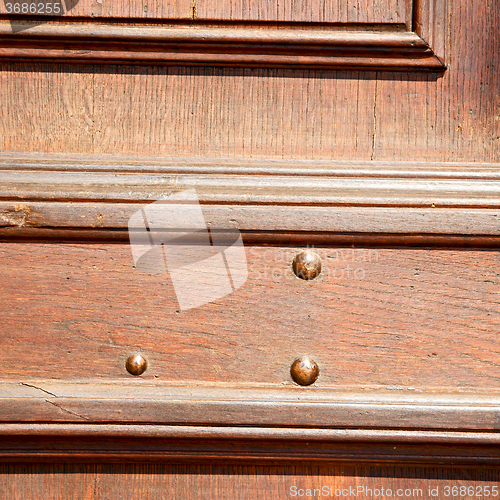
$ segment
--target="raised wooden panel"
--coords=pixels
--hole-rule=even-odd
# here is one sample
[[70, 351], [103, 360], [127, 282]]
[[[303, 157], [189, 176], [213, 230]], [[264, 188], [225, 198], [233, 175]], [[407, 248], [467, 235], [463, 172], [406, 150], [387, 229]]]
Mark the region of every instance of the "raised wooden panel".
[[[278, 3], [254, 1], [93, 3], [82, 1], [60, 19], [0, 16], [0, 151], [0, 271], [3, 278], [0, 338], [4, 356], [0, 379], [0, 461], [53, 460], [236, 462], [332, 462], [499, 465], [500, 351], [498, 347], [500, 215], [499, 10], [487, 0], [447, 2], [441, 0]], [[234, 293], [193, 310], [180, 311], [169, 274], [151, 276], [134, 269], [127, 231], [129, 217], [145, 203], [187, 189], [196, 189], [208, 225], [240, 230], [246, 247], [250, 278]], [[305, 246], [314, 246], [325, 262], [322, 276], [312, 283], [297, 279], [289, 268], [293, 255]], [[298, 387], [290, 377], [290, 362], [304, 353], [318, 361], [321, 374], [313, 387]], [[124, 360], [136, 351], [148, 358], [149, 368], [140, 378], [127, 373]], [[30, 470], [36, 490], [40, 471], [52, 481], [49, 469]], [[189, 486], [170, 469], [183, 498]], [[96, 484], [109, 469], [88, 469]], [[278, 483], [287, 486], [292, 475], [282, 471]], [[10, 488], [9, 475], [0, 478], [0, 490]], [[205, 468], [195, 488], [206, 487]], [[266, 478], [281, 492], [269, 469]], [[489, 481], [492, 475], [464, 476]]]
[[[432, 73], [395, 73], [368, 71], [272, 70], [266, 69], [103, 66], [60, 64], [3, 63], [1, 76], [0, 150], [7, 151], [160, 157], [311, 159], [500, 162], [500, 122], [497, 111], [500, 106], [500, 74], [497, 54], [500, 50], [498, 24], [500, 9], [492, 9], [487, 1], [475, 0], [474, 4], [467, 2], [453, 2], [449, 4], [448, 69], [441, 78]], [[464, 33], [477, 32], [485, 36], [464, 37]]]
[[288, 0], [277, 2], [270, 2], [266, 0], [202, 0], [192, 3], [195, 8], [196, 19], [207, 19], [259, 21], [307, 22], [320, 23], [371, 23], [406, 24], [411, 15], [411, 3], [406, 0], [368, 0], [340, 2], [333, 0], [324, 0], [320, 1], [306, 0], [299, 3], [292, 0]]
[[[498, 57], [500, 41], [498, 28], [500, 9], [491, 9], [487, 1], [475, 0], [474, 4], [467, 2], [451, 2], [449, 6], [448, 69], [441, 78], [432, 73], [421, 74], [398, 72], [243, 69], [237, 68], [200, 68], [109, 66], [65, 64], [6, 63], [2, 65], [0, 92], [0, 150], [34, 153], [67, 153], [87, 155], [122, 155], [136, 157], [234, 158], [350, 160], [500, 162], [500, 120], [498, 116], [500, 75]], [[485, 36], [464, 37], [463, 33], [477, 32]]]
[[[201, 0], [197, 1], [187, 0], [162, 0], [155, 2], [148, 0], [115, 1], [81, 0], [66, 0], [61, 2], [61, 12], [64, 17], [92, 18], [157, 20], [176, 19], [231, 21], [266, 21], [336, 23], [375, 23], [406, 24], [411, 17], [411, 2], [407, 0], [353, 0], [342, 2], [335, 0], [324, 0], [318, 1], [306, 0], [300, 3], [289, 0], [281, 2], [270, 2], [263, 0], [227, 0], [213, 1]], [[12, 10], [16, 0], [9, 1], [5, 0], [0, 7], [2, 15]], [[21, 9], [17, 14], [19, 19], [33, 17], [33, 14], [23, 13]], [[34, 1], [18, 2], [30, 6]], [[7, 3], [13, 4], [7, 9]]]
[[317, 248], [325, 263], [322, 279], [309, 283], [294, 277], [290, 267], [297, 248], [249, 246], [247, 252], [249, 279], [243, 287], [221, 300], [181, 313], [169, 275], [148, 275], [135, 269], [129, 244], [65, 245], [25, 243], [1, 244], [2, 277], [10, 285], [2, 290], [2, 346], [10, 361], [0, 375], [3, 380], [58, 379], [128, 379], [123, 360], [138, 348], [149, 358], [151, 367], [142, 378], [149, 381], [208, 382], [291, 385], [289, 366], [296, 356], [306, 353], [318, 359], [322, 374], [315, 386], [342, 388], [398, 388], [402, 390], [457, 389], [500, 389], [500, 355], [496, 336], [500, 327], [499, 254], [495, 251], [456, 250]]
[[[70, 225], [80, 216], [88, 228], [79, 235], [88, 242], [70, 242], [71, 229], [58, 235], [62, 241], [32, 242], [46, 237], [22, 221], [37, 224], [37, 215], [22, 205], [0, 218], [3, 224], [16, 220], [28, 241], [14, 241], [2, 232], [0, 265], [3, 278], [1, 344], [6, 354], [0, 382], [0, 460], [185, 460], [300, 461], [350, 461], [383, 463], [500, 464], [497, 408], [500, 396], [500, 356], [497, 339], [500, 317], [498, 251], [480, 249], [399, 248], [405, 241], [380, 241], [377, 246], [361, 246], [359, 235], [353, 240], [357, 247], [334, 245], [315, 248], [324, 261], [322, 277], [310, 283], [294, 277], [289, 264], [299, 247], [250, 245], [246, 248], [249, 280], [231, 295], [192, 310], [179, 311], [169, 274], [151, 275], [135, 270], [125, 232], [114, 242], [88, 243], [97, 230], [114, 239], [102, 226], [104, 214], [90, 219], [78, 204]], [[314, 357], [320, 366], [320, 377], [311, 388], [298, 387], [289, 376], [292, 359], [304, 353]], [[126, 358], [139, 351], [148, 359], [149, 369], [140, 377], [131, 377], [124, 368]], [[498, 248], [498, 237], [489, 243]]]
[[[108, 14], [119, 19], [118, 23], [105, 23], [100, 15], [85, 23], [70, 16], [56, 22], [40, 21], [32, 16], [25, 21], [20, 16], [0, 23], [0, 58], [6, 60], [40, 60], [118, 63], [177, 64], [259, 67], [311, 67], [370, 68], [428, 70], [440, 71], [444, 69], [444, 0], [434, 0], [413, 5], [403, 0], [395, 0], [388, 5], [374, 4], [365, 5], [357, 3], [347, 10], [355, 13], [345, 16], [335, 9], [331, 15], [329, 5], [301, 5], [300, 9], [285, 2], [279, 9], [269, 8], [270, 4], [252, 2], [238, 6], [211, 3], [189, 6], [188, 21], [180, 12], [170, 24], [153, 25], [135, 22], [124, 24], [125, 18], [134, 17], [130, 12], [125, 16], [115, 12]], [[390, 13], [377, 19], [369, 12]]]

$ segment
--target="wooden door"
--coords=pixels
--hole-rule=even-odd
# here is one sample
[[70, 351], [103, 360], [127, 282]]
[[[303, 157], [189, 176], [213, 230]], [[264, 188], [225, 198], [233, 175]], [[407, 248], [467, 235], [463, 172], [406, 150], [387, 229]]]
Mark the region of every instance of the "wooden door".
[[[74, 499], [497, 498], [499, 492], [500, 268], [500, 6], [497, 0], [203, 1], [140, 1], [70, 0], [60, 3], [5, 1], [0, 11], [0, 245], [1, 259], [0, 490], [2, 499]], [[173, 198], [187, 201], [203, 218], [203, 227], [185, 227], [198, 236], [188, 250], [209, 248], [213, 262], [196, 267], [198, 277], [187, 281], [186, 253], [178, 250], [154, 262], [156, 271], [147, 273], [130, 243], [133, 227], [154, 251], [167, 248], [169, 236], [150, 236], [158, 228], [169, 233], [179, 229], [175, 217], [158, 219], [155, 202]], [[230, 289], [192, 304], [206, 283], [221, 285], [227, 279]], [[218, 237], [230, 231], [244, 247], [218, 245]], [[240, 282], [233, 273], [236, 254], [239, 264]]]

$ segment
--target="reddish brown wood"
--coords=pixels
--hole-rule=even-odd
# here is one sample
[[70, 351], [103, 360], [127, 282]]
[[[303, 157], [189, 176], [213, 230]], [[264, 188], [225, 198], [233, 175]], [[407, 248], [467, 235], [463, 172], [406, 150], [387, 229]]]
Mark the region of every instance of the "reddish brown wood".
[[306, 281], [295, 278], [290, 265], [297, 248], [248, 247], [247, 251], [249, 278], [244, 286], [221, 300], [180, 313], [168, 274], [150, 275], [134, 269], [129, 245], [61, 245], [22, 243], [1, 245], [2, 276], [9, 285], [2, 290], [2, 347], [9, 355], [9, 366], [1, 375], [4, 380], [14, 379], [129, 380], [125, 367], [125, 358], [136, 352], [143, 352], [150, 366], [141, 378], [148, 381], [248, 383], [290, 385], [290, 364], [299, 355], [309, 354], [319, 364], [321, 375], [314, 387], [370, 388], [494, 390], [500, 375], [500, 365], [496, 334], [500, 321], [500, 306], [498, 294], [498, 252], [464, 250], [374, 249], [317, 249], [323, 260], [323, 275], [319, 280]]
[[[251, 382], [235, 385], [194, 382], [174, 384], [157, 380], [153, 385], [144, 374], [140, 379], [112, 380], [99, 382], [80, 380], [76, 382], [26, 379], [20, 382], [0, 382], [0, 400], [4, 409], [1, 418], [0, 435], [36, 437], [45, 435], [55, 438], [59, 431], [77, 439], [92, 435], [102, 438], [138, 437], [219, 439], [302, 440], [388, 443], [386, 442], [446, 443], [456, 445], [474, 445], [495, 444], [498, 440], [493, 434], [497, 425], [496, 408], [499, 402], [499, 391], [418, 391], [414, 389], [378, 389], [370, 391], [325, 388], [321, 383], [307, 389], [291, 383], [282, 385]], [[55, 425], [63, 423], [72, 424], [65, 427]], [[52, 423], [39, 426], [38, 422]]]
[[[382, 484], [404, 484], [408, 474], [420, 484], [476, 481], [499, 481], [479, 466], [498, 465], [499, 297], [499, 88], [500, 9], [487, 0], [417, 1], [414, 8], [395, 0], [315, 5], [249, 2], [81, 3], [63, 20], [3, 37], [4, 60], [0, 80], [0, 186], [0, 269], [3, 278], [0, 341], [5, 358], [1, 370], [0, 459], [10, 461], [186, 461], [192, 465], [127, 468], [123, 466], [3, 467], [0, 491], [19, 497], [89, 498], [164, 497], [172, 491], [175, 498], [288, 498], [291, 480], [315, 487], [320, 478], [334, 478], [337, 484]], [[180, 312], [168, 274], [153, 276], [134, 271], [125, 229], [131, 213], [160, 194], [190, 187], [198, 189], [207, 221], [242, 230], [251, 272], [246, 285], [224, 298], [191, 311]], [[300, 246], [318, 244], [324, 265], [319, 281], [296, 280], [290, 264]], [[311, 388], [293, 385], [289, 365], [301, 355], [310, 355], [320, 366], [320, 376]], [[475, 472], [391, 468], [395, 463], [476, 465]], [[148, 360], [148, 370], [138, 377], [127, 374], [125, 360], [138, 351]], [[370, 462], [372, 469], [303, 465], [307, 462]], [[211, 67], [205, 65], [267, 66], [271, 69]], [[424, 67], [431, 72], [375, 71]], [[281, 468], [260, 465], [287, 461]], [[212, 463], [230, 461], [226, 469]], [[203, 469], [192, 463], [211, 462]]]
[[[85, 18], [161, 20], [217, 20], [236, 21], [240, 20], [253, 21], [277, 21], [331, 23], [379, 23], [406, 24], [411, 14], [411, 3], [405, 0], [359, 0], [339, 3], [335, 0], [324, 0], [320, 3], [309, 0], [300, 4], [295, 3], [290, 0], [278, 3], [266, 2], [262, 0], [227, 0], [208, 2], [204, 0], [160, 0], [156, 2], [117, 0], [111, 3], [88, 0], [79, 0], [71, 10], [64, 9], [64, 18]], [[33, 20], [34, 16], [20, 13], [16, 18]], [[0, 13], [5, 15], [7, 8], [2, 4]]]
[[161, 63], [262, 67], [323, 67], [387, 69], [431, 69], [437, 72], [445, 68], [444, 63], [435, 56], [430, 46], [412, 31], [363, 29], [347, 30], [335, 26], [329, 29], [291, 29], [281, 25], [276, 28], [262, 26], [258, 29], [250, 27], [209, 27], [188, 25], [180, 27], [131, 26], [90, 23], [75, 23], [19, 24], [18, 31], [13, 33], [10, 23], [0, 21], [0, 34], [3, 42], [0, 46], [0, 59], [15, 61], [19, 59], [111, 63], [140, 63], [144, 64]]
[[[406, 159], [412, 161], [417, 158], [432, 160], [443, 155], [443, 132], [447, 137], [446, 146], [448, 158], [465, 159], [479, 161], [488, 156], [492, 158], [500, 155], [500, 121], [498, 117], [500, 98], [497, 91], [489, 92], [500, 87], [500, 70], [495, 55], [500, 47], [499, 31], [496, 26], [500, 23], [500, 9], [482, 1], [449, 4], [452, 19], [446, 45], [448, 71], [445, 77], [432, 83], [425, 75], [411, 80], [398, 75], [388, 75], [377, 82], [377, 104], [375, 124], [374, 160]], [[476, 40], [470, 45], [470, 34]], [[471, 33], [482, 33], [476, 37]]]
[[[491, 249], [499, 248], [500, 240], [498, 236], [415, 234], [406, 234], [368, 233], [352, 234], [316, 232], [252, 231], [244, 231], [243, 238], [246, 245], [313, 245], [321, 247], [334, 245], [339, 246], [366, 246], [374, 248], [400, 248], [404, 247], [419, 248], [449, 249], [456, 248]], [[4, 242], [15, 242], [88, 243], [104, 242], [109, 243], [129, 243], [129, 234], [123, 230], [105, 229], [93, 229], [18, 227], [0, 227], [0, 240]]]
[[[397, 494], [398, 489], [409, 490], [410, 498], [429, 498], [429, 487], [444, 494], [444, 486], [472, 487], [479, 493], [483, 492], [485, 487], [499, 486], [499, 470], [489, 468], [391, 467], [370, 466], [299, 464], [291, 466], [250, 466], [206, 464], [196, 465], [136, 464], [33, 464], [5, 465], [1, 467], [0, 486], [11, 499], [34, 499], [42, 496], [48, 500], [57, 500], [64, 497], [70, 500], [112, 498], [131, 500], [139, 495], [152, 500], [181, 497], [187, 500], [230, 500], [237, 498], [256, 500], [273, 496], [277, 498], [292, 498], [290, 488], [294, 486], [305, 495], [308, 488], [311, 494], [324, 486], [347, 490], [359, 487], [372, 489], [391, 489], [392, 497]], [[369, 494], [361, 497], [361, 491], [358, 498], [369, 498]]]
[[499, 68], [495, 55], [499, 50], [498, 11], [485, 1], [477, 0], [474, 4], [453, 2], [448, 7], [447, 51], [451, 65], [441, 78], [431, 75], [380, 74], [349, 71], [286, 71], [197, 68], [102, 68], [98, 66], [7, 64], [1, 74], [1, 119], [0, 149], [4, 151], [120, 155], [158, 157], [309, 159], [333, 159], [429, 161], [499, 162], [500, 121], [496, 119], [499, 102]]
[[200, 0], [193, 3], [196, 9], [196, 19], [206, 19], [278, 21], [324, 23], [377, 23], [406, 24], [411, 7], [406, 0], [363, 0], [354, 2], [337, 2], [333, 0], [326, 0], [322, 2], [316, 2], [308, 0], [299, 4], [289, 0], [277, 3], [268, 2], [264, 0], [218, 0], [212, 1]]
[[21, 462], [34, 459], [47, 462], [73, 461], [126, 462], [130, 461], [212, 463], [281, 463], [296, 464], [306, 459], [310, 463], [340, 462], [349, 463], [370, 463], [390, 465], [421, 464], [496, 466], [500, 464], [497, 441], [492, 433], [458, 440], [450, 432], [438, 437], [429, 437], [422, 433], [411, 433], [389, 435], [383, 440], [372, 439], [369, 432], [354, 433], [349, 438], [333, 436], [319, 440], [306, 431], [302, 435], [309, 435], [309, 440], [297, 439], [292, 431], [279, 437], [269, 436], [267, 432], [247, 433], [225, 429], [221, 432], [212, 432], [212, 437], [207, 437], [204, 430], [181, 427], [183, 431], [191, 432], [190, 436], [177, 437], [179, 433], [158, 431], [157, 426], [135, 426], [138, 430], [122, 424], [117, 431], [110, 430], [108, 426], [53, 424], [51, 430], [45, 424], [35, 424], [23, 430], [19, 428], [3, 438], [0, 447], [0, 462]]

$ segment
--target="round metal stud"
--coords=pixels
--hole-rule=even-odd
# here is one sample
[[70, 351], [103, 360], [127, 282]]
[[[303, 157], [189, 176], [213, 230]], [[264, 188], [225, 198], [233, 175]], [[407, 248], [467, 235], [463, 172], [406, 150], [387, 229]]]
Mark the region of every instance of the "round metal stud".
[[140, 354], [135, 354], [128, 357], [126, 364], [126, 368], [129, 373], [133, 375], [138, 376], [145, 372], [147, 368], [147, 362], [145, 358]]
[[300, 385], [305, 386], [310, 385], [314, 383], [318, 377], [319, 373], [319, 368], [317, 364], [313, 359], [308, 356], [303, 356], [298, 358], [292, 363], [290, 371], [292, 377], [295, 382]]
[[322, 262], [320, 257], [314, 252], [308, 249], [297, 254], [294, 259], [292, 263], [292, 267], [295, 274], [298, 277], [305, 280], [311, 280], [316, 278], [320, 275], [322, 268]]

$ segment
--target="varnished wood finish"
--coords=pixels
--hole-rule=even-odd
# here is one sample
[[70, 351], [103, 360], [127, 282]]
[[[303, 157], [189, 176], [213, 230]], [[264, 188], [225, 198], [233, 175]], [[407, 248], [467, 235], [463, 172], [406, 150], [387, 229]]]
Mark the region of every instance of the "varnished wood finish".
[[207, 433], [205, 427], [195, 428], [185, 425], [166, 430], [161, 426], [126, 426], [56, 424], [50, 425], [35, 424], [28, 426], [9, 426], [2, 429], [2, 441], [0, 449], [0, 462], [22, 462], [28, 460], [51, 462], [93, 462], [124, 462], [139, 461], [180, 463], [184, 462], [207, 463], [271, 463], [294, 464], [306, 460], [310, 463], [370, 463], [391, 465], [410, 464], [422, 464], [496, 466], [500, 465], [497, 434], [493, 433], [431, 433], [407, 431], [403, 432], [339, 432], [325, 433], [296, 429], [278, 435], [265, 429], [250, 430], [237, 428], [233, 429], [223, 428]]
[[[411, 17], [411, 3], [406, 0], [360, 0], [340, 3], [335, 0], [324, 0], [319, 4], [310, 0], [306, 0], [300, 4], [296, 4], [291, 0], [285, 0], [276, 4], [270, 3], [263, 0], [215, 0], [210, 2], [206, 0], [159, 0], [153, 3], [121, 0], [117, 0], [112, 3], [102, 3], [90, 0], [79, 0], [78, 2], [72, 1], [70, 11], [63, 5], [64, 17], [117, 19], [166, 20], [214, 20], [237, 21], [281, 21], [311, 23], [404, 23]], [[13, 17], [20, 20], [34, 17], [21, 13]], [[2, 5], [2, 15], [7, 11]]]
[[[0, 59], [14, 61], [20, 60], [35, 61], [39, 60], [111, 63], [128, 63], [260, 67], [362, 68], [379, 69], [424, 69], [438, 71], [445, 69], [444, 61], [434, 53], [432, 47], [411, 29], [403, 31], [396, 24], [392, 30], [381, 27], [374, 30], [372, 26], [362, 29], [357, 25], [351, 30], [335, 26], [324, 26], [320, 29], [302, 29], [289, 26], [225, 27], [196, 26], [191, 22], [183, 26], [129, 26], [117, 24], [77, 23], [66, 24], [52, 23], [17, 23], [14, 33], [10, 22], [0, 22]], [[444, 17], [438, 24], [443, 29]]]
[[[384, 492], [389, 489], [395, 498], [399, 489], [409, 490], [408, 498], [438, 498], [430, 495], [429, 489], [444, 494], [445, 486], [469, 486], [481, 494], [485, 486], [498, 486], [499, 472], [491, 469], [402, 467], [309, 465], [302, 463], [291, 467], [279, 466], [193, 465], [136, 464], [33, 464], [5, 465], [0, 468], [0, 487], [11, 500], [33, 500], [41, 498], [48, 500], [58, 500], [62, 498], [69, 500], [99, 500], [103, 498], [119, 498], [125, 500], [134, 500], [138, 497], [154, 500], [176, 499], [181, 497], [186, 500], [232, 500], [239, 497], [248, 500], [264, 500], [274, 497], [281, 499], [301, 497], [289, 495], [293, 486], [303, 491], [305, 497], [307, 488], [313, 496], [313, 490], [325, 487], [347, 491], [361, 487], [373, 490], [384, 488]], [[370, 498], [369, 493], [362, 495], [361, 491], [357, 498]]]
[[[69, 437], [124, 438], [128, 433], [131, 439], [142, 437], [156, 438], [277, 440], [289, 438], [298, 441], [305, 440], [388, 443], [393, 441], [459, 445], [497, 443], [500, 438], [494, 435], [498, 426], [496, 411], [499, 401], [499, 391], [426, 391], [402, 387], [376, 390], [342, 389], [341, 384], [328, 388], [323, 381], [312, 388], [300, 387], [289, 378], [282, 385], [260, 383], [235, 385], [203, 382], [179, 383], [134, 379], [112, 380], [91, 383], [24, 379], [24, 382], [0, 382], [0, 400], [4, 409], [1, 418], [0, 435], [31, 438], [44, 435], [55, 438], [59, 429]], [[291, 451], [286, 459], [293, 459], [295, 455]], [[2, 452], [8, 456], [8, 448], [3, 447]], [[336, 458], [332, 451], [328, 458]], [[65, 428], [55, 424], [68, 424]], [[42, 421], [50, 424], [38, 425]]]
[[447, 70], [443, 76], [349, 71], [307, 71], [197, 68], [133, 67], [127, 66], [113, 67], [18, 63], [4, 64], [1, 76], [1, 119], [0, 150], [5, 151], [160, 157], [308, 159], [362, 160], [500, 162], [500, 121], [498, 117], [500, 79], [497, 54], [500, 50], [499, 9], [491, 8], [487, 0], [475, 0], [474, 4], [467, 2], [452, 2], [448, 5]]
[[[141, 10], [138, 2], [125, 6], [118, 2], [111, 8], [82, 1], [65, 13], [65, 23], [50, 21], [50, 17], [14, 16], [7, 22], [0, 22], [0, 59], [16, 61], [20, 59], [101, 63], [180, 64], [258, 67], [283, 67], [413, 69], [441, 70], [445, 68], [443, 47], [445, 15], [445, 0], [420, 1], [413, 5], [409, 0], [366, 0], [346, 5], [327, 0], [320, 5], [313, 2], [296, 5], [287, 1], [274, 5], [255, 0], [235, 2], [196, 2], [182, 0], [166, 7], [160, 3], [151, 8], [145, 4]], [[140, 19], [172, 21], [160, 25], [139, 23]], [[440, 52], [434, 52], [431, 41]]]
[[0, 375], [3, 380], [58, 379], [65, 380], [108, 379], [131, 379], [124, 366], [129, 355], [140, 352], [148, 359], [148, 369], [141, 377], [141, 381], [206, 382], [291, 385], [290, 365], [297, 356], [308, 354], [321, 366], [321, 375], [314, 387], [374, 389], [393, 388], [425, 390], [496, 390], [500, 374], [497, 334], [500, 323], [498, 252], [475, 250], [316, 248], [323, 261], [323, 272], [318, 280], [304, 281], [294, 275], [290, 263], [300, 247], [247, 247], [249, 278], [243, 286], [226, 297], [192, 310], [180, 312], [169, 274], [149, 275], [134, 268], [129, 244], [68, 244], [4, 243], [0, 245], [3, 281], [10, 284], [2, 289], [2, 344], [10, 362]]
[[[3, 357], [0, 379], [0, 461], [0, 490], [7, 498], [207, 498], [290, 498], [290, 486], [355, 485], [396, 487], [407, 484], [439, 486], [442, 499], [444, 486], [498, 484], [500, 369], [499, 331], [500, 165], [500, 11], [497, 0], [309, 2], [213, 1], [81, 2], [64, 16], [13, 34], [6, 15], [1, 16], [0, 157], [0, 341]], [[207, 224], [240, 229], [246, 248], [250, 277], [242, 287], [223, 298], [190, 311], [180, 311], [168, 273], [152, 276], [134, 269], [126, 228], [131, 214], [149, 201], [187, 188], [197, 189]], [[322, 257], [323, 273], [311, 282], [294, 277], [291, 261], [308, 244]], [[311, 387], [298, 387], [290, 376], [290, 364], [304, 354], [317, 361], [321, 374]], [[126, 359], [140, 352], [149, 368], [137, 377], [126, 371]], [[20, 16], [12, 20], [20, 28], [39, 20]]]

